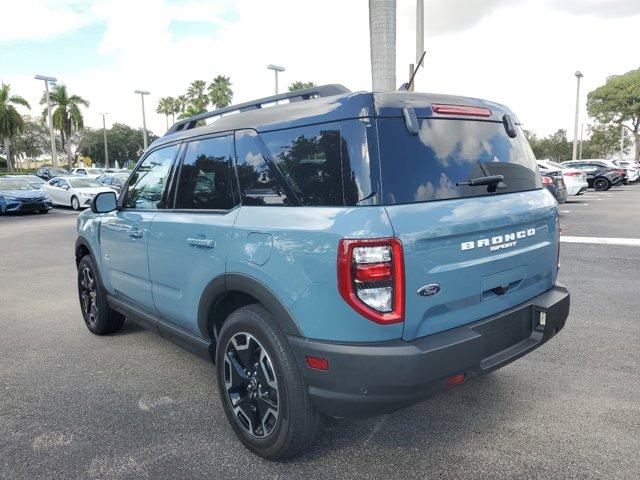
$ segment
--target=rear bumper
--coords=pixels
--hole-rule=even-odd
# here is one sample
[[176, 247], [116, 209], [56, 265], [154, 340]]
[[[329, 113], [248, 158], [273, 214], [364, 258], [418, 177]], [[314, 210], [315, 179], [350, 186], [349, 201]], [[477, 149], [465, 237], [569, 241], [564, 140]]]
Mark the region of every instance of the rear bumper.
[[[447, 378], [461, 373], [470, 378], [489, 372], [513, 361], [543, 344], [564, 327], [569, 312], [570, 294], [563, 286], [556, 284], [553, 288], [515, 308], [473, 323], [407, 342], [402, 340], [367, 344], [341, 344], [313, 341], [291, 336], [289, 340], [314, 403], [318, 409], [329, 416], [348, 418], [363, 418], [389, 412], [421, 401], [445, 388]], [[306, 366], [306, 355], [328, 359], [329, 371], [312, 370]], [[535, 328], [540, 312], [546, 312], [546, 325], [544, 329]]]

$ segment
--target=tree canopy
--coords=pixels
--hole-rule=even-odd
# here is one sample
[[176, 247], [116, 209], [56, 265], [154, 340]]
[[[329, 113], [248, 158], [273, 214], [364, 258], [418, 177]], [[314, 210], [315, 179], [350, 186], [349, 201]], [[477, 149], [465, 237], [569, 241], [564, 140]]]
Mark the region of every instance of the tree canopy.
[[628, 72], [622, 75], [609, 76], [605, 84], [588, 93], [587, 100], [587, 111], [589, 115], [603, 124], [617, 124], [622, 125], [632, 133], [636, 142], [635, 158], [640, 161], [640, 68]]
[[295, 81], [289, 85], [288, 90], [291, 92], [305, 89], [314, 87], [317, 85], [313, 82], [312, 82]]
[[[124, 124], [118, 123], [114, 123], [111, 128], [106, 130], [109, 154], [109, 164], [112, 166], [114, 161], [118, 161], [119, 165], [124, 165], [129, 161], [136, 161], [143, 150], [142, 129], [134, 129]], [[94, 163], [105, 165], [104, 150], [104, 142], [102, 129], [97, 129], [85, 128], [78, 134], [76, 153], [91, 158]], [[148, 135], [149, 143], [153, 142], [158, 137], [148, 130]]]

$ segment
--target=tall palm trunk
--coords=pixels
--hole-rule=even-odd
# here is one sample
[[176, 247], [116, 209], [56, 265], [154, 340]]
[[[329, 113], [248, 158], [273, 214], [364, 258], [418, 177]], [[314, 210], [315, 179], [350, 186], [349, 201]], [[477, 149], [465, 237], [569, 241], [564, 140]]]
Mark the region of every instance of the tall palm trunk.
[[4, 141], [4, 147], [6, 155], [7, 168], [10, 173], [14, 172], [13, 171], [13, 168], [11, 155], [10, 144], [10, 138], [5, 136]]
[[167, 131], [169, 129], [168, 118], [168, 114], [165, 114], [166, 123], [166, 127]]

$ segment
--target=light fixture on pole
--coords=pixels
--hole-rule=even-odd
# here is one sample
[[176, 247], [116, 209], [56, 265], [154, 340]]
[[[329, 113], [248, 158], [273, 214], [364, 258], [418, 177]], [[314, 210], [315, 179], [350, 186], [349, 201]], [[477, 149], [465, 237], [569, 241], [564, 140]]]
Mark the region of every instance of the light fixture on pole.
[[106, 129], [106, 119], [107, 112], [99, 114], [102, 115], [103, 123], [104, 147], [105, 153], [105, 168], [109, 168], [109, 164], [108, 147]]
[[133, 93], [139, 94], [141, 97], [142, 112], [143, 126], [143, 140], [144, 150], [146, 150], [148, 146], [148, 138], [146, 126], [145, 110], [144, 101], [144, 96], [150, 94], [150, 92], [141, 90], [135, 90], [135, 92]]
[[267, 68], [274, 71], [275, 75], [275, 92], [276, 96], [279, 92], [278, 91], [278, 73], [280, 72], [284, 72], [285, 68], [281, 66], [271, 64], [267, 66]]
[[575, 76], [577, 79], [576, 96], [575, 117], [574, 130], [573, 145], [572, 160], [577, 160], [578, 135], [579, 108], [579, 99], [580, 85], [580, 81], [583, 75], [580, 71], [576, 71]]
[[47, 110], [48, 124], [50, 132], [50, 136], [52, 156], [52, 164], [54, 167], [58, 167], [57, 159], [57, 155], [55, 141], [55, 136], [53, 124], [51, 106], [49, 90], [49, 84], [51, 83], [53, 87], [57, 81], [57, 79], [53, 77], [46, 76], [40, 75], [35, 75], [35, 80], [43, 80], [45, 83], [45, 94], [47, 106]]

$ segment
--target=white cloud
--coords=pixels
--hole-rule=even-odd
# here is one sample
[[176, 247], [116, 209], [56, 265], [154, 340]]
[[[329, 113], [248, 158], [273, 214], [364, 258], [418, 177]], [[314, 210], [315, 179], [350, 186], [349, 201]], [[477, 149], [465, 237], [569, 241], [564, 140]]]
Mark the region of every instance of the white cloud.
[[[61, 52], [61, 69], [53, 73], [74, 92], [92, 101], [86, 116], [88, 126], [101, 127], [100, 111], [109, 112], [109, 123], [116, 121], [141, 126], [140, 99], [132, 91], [144, 88], [152, 93], [147, 99], [147, 124], [158, 135], [165, 130], [165, 118], [154, 112], [159, 97], [184, 93], [190, 81], [200, 79], [208, 81], [220, 73], [231, 76], [236, 103], [273, 93], [273, 73], [265, 68], [268, 63], [283, 64], [288, 70], [281, 75], [281, 89], [295, 80], [343, 84], [353, 90], [371, 89], [369, 54], [368, 4], [366, 0], [307, 2], [288, 0], [251, 1], [243, 0], [206, 1], [189, 0], [167, 3], [161, 0], [101, 0], [96, 3], [24, 0], [12, 3], [12, 22], [3, 22], [0, 41], [47, 38], [98, 22], [106, 22], [107, 28], [95, 56], [105, 59], [104, 65], [70, 74], [65, 71], [65, 52]], [[527, 127], [545, 135], [560, 127], [568, 130], [571, 138], [575, 91], [574, 70], [581, 69], [584, 74], [581, 101], [584, 110], [585, 93], [603, 83], [608, 75], [622, 73], [638, 66], [634, 56], [620, 45], [635, 45], [637, 17], [609, 19], [614, 9], [606, 6], [615, 3], [627, 15], [633, 14], [638, 1], [589, 2], [584, 10], [592, 15], [573, 15], [578, 5], [586, 2], [516, 0], [500, 1], [426, 0], [426, 63], [416, 80], [417, 90], [481, 97], [509, 105]], [[398, 0], [397, 84], [407, 80], [409, 63], [415, 61], [415, 0]], [[14, 92], [26, 96], [38, 114], [42, 84], [32, 79], [35, 71], [4, 79], [13, 85]], [[173, 37], [169, 26], [175, 20], [211, 23], [211, 33]], [[231, 11], [236, 21], [225, 21]]]

